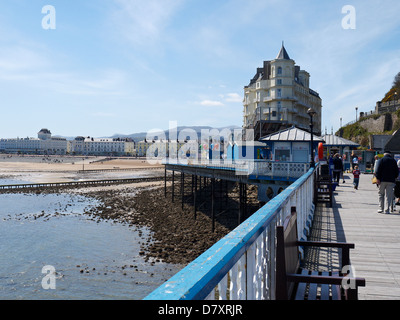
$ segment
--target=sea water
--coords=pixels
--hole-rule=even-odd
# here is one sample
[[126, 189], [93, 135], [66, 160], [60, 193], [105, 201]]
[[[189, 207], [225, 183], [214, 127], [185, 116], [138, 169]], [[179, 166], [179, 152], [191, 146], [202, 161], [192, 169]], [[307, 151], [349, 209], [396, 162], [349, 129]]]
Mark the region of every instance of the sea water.
[[97, 200], [80, 195], [64, 194], [0, 194], [0, 299], [86, 299], [142, 299], [183, 267], [154, 261], [146, 261], [140, 253], [140, 246], [151, 234], [150, 230], [113, 222], [96, 219], [84, 213], [97, 204]]

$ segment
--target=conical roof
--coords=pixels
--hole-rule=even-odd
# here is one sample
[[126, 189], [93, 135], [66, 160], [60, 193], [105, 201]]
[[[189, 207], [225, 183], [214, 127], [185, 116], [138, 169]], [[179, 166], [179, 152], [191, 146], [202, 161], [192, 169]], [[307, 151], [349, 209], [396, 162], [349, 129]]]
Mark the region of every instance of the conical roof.
[[277, 59], [281, 59], [290, 60], [290, 58], [285, 48], [283, 43], [282, 42], [282, 47], [277, 57], [275, 58]]

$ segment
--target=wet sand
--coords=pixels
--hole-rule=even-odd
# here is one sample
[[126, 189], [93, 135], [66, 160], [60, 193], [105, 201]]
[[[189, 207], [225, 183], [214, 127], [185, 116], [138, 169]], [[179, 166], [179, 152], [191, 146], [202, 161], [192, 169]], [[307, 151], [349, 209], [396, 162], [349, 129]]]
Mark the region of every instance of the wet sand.
[[[145, 176], [154, 175], [154, 173], [163, 169], [162, 164], [149, 164], [145, 159], [125, 158], [120, 158], [109, 160], [105, 157], [82, 157], [54, 156], [50, 157], [38, 156], [20, 156], [14, 155], [12, 156], [0, 155], [0, 178], [7, 178], [35, 183], [62, 182], [82, 180], [120, 178], [127, 178], [138, 175]], [[108, 170], [104, 172], [92, 172], [95, 170]]]

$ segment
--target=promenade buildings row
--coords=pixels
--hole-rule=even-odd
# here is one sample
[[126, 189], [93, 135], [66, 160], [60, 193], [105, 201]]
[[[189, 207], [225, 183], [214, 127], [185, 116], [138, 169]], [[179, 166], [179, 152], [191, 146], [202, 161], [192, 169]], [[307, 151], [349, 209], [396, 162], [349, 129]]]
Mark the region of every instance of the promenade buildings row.
[[34, 154], [53, 155], [65, 155], [67, 154], [74, 155], [135, 155], [135, 145], [132, 139], [126, 138], [103, 138], [77, 137], [73, 140], [67, 140], [66, 138], [58, 137], [52, 137], [50, 130], [46, 129], [41, 129], [38, 133], [38, 138], [29, 138], [0, 139], [0, 152], [9, 153]]
[[147, 141], [146, 139], [138, 142], [133, 141], [131, 138], [96, 138], [79, 136], [72, 140], [60, 137], [53, 137], [49, 129], [41, 129], [38, 133], [37, 138], [28, 137], [24, 138], [0, 139], [0, 152], [6, 153], [25, 154], [52, 155], [91, 155], [124, 156], [132, 156], [145, 157], [149, 149], [152, 155], [153, 153], [157, 158], [158, 154], [168, 155], [172, 152], [175, 156], [182, 146], [187, 144], [187, 141]]

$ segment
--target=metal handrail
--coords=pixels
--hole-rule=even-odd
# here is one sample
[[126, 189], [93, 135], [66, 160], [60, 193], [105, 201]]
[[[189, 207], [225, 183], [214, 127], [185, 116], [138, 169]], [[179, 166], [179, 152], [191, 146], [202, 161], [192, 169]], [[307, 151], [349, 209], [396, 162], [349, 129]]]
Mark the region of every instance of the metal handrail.
[[[292, 205], [298, 209], [298, 230], [305, 230], [310, 211], [313, 210], [314, 168], [311, 169], [255, 213], [244, 222], [157, 289], [148, 295], [144, 300], [192, 300], [215, 299], [215, 298], [236, 300], [243, 299], [275, 299], [275, 228], [277, 224], [282, 224], [285, 218], [290, 214]], [[299, 232], [299, 240], [303, 233]]]

